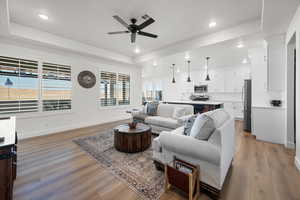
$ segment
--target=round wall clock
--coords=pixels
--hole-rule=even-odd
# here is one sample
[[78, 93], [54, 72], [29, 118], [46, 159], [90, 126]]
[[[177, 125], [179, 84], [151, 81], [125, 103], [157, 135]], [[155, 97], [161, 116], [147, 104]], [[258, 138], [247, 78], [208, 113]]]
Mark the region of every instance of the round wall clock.
[[78, 77], [78, 81], [81, 86], [85, 88], [91, 88], [95, 85], [96, 81], [96, 77], [92, 72], [88, 71], [83, 71], [79, 73]]

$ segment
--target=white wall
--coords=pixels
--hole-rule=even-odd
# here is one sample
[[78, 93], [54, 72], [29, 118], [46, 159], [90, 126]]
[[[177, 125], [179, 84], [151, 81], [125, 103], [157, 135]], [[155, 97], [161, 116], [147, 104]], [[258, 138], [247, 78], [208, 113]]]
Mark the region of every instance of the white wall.
[[[296, 37], [296, 47], [297, 53], [296, 58], [297, 56], [296, 71], [296, 85], [299, 86], [300, 84], [300, 62], [299, 64], [300, 58], [300, 39], [299, 41], [300, 35], [300, 7], [298, 7], [297, 11], [294, 16], [287, 31], [286, 42], [287, 47], [289, 42], [290, 41], [295, 33]], [[300, 87], [297, 87], [296, 90], [296, 140], [296, 150], [295, 163], [299, 170], [300, 170]], [[290, 120], [294, 120], [292, 119], [287, 119]], [[288, 62], [287, 65], [285, 66], [288, 66]], [[288, 84], [285, 85], [288, 86]], [[288, 87], [287, 90], [289, 89]]]
[[[141, 84], [141, 68], [137, 66], [114, 62], [107, 60], [84, 56], [79, 55], [69, 52], [51, 49], [24, 43], [19, 41], [8, 41], [0, 38], [0, 55], [28, 59], [30, 59], [68, 65], [72, 66], [72, 82], [73, 86], [72, 93], [72, 110], [69, 112], [49, 112], [31, 113], [17, 114], [17, 130], [20, 138], [26, 138], [35, 136], [48, 134], [61, 131], [82, 127], [120, 120], [129, 118], [131, 115], [124, 113], [129, 106], [107, 109], [109, 108], [100, 108], [99, 101], [99, 72], [102, 70], [125, 73], [131, 75], [131, 91], [130, 96], [132, 105], [141, 105]], [[92, 89], [85, 89], [80, 86], [77, 81], [77, 75], [84, 70], [89, 70], [96, 74], [97, 79], [97, 83]]]

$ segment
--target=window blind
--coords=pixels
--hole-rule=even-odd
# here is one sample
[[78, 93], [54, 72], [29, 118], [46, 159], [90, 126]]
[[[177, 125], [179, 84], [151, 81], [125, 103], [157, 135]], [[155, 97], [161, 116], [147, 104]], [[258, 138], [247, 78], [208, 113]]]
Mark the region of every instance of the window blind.
[[101, 106], [113, 106], [117, 104], [116, 93], [117, 75], [116, 73], [111, 72], [101, 71], [100, 76], [100, 102]]
[[71, 110], [71, 92], [72, 88], [71, 75], [71, 68], [70, 66], [48, 63], [43, 63], [42, 68], [42, 74], [43, 78], [42, 85], [43, 111], [66, 110]]
[[118, 97], [117, 95], [118, 100], [118, 104], [121, 105], [129, 105], [130, 103], [130, 76], [125, 74], [120, 74], [119, 72], [118, 77]]
[[38, 62], [36, 61], [17, 58], [8, 57], [0, 56], [0, 114], [8, 114], [26, 112], [34, 112], [38, 111]]

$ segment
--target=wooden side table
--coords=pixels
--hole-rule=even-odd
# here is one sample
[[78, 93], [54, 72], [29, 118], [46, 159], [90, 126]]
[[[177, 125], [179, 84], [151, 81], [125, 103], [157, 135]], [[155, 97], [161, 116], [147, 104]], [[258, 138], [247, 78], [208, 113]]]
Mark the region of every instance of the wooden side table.
[[171, 186], [175, 186], [175, 187], [183, 192], [187, 195], [189, 200], [196, 200], [198, 197], [200, 193], [200, 183], [199, 179], [200, 171], [199, 167], [188, 163], [182, 160], [181, 160], [174, 158], [174, 161], [170, 164], [165, 165], [165, 191], [170, 190]]

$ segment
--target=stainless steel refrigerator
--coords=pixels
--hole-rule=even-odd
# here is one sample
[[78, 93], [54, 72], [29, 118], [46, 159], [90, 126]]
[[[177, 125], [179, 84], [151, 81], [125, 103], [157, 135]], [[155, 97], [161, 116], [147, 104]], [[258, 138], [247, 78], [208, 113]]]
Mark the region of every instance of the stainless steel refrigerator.
[[251, 90], [251, 79], [246, 79], [248, 80], [244, 80], [243, 96], [244, 108], [244, 131], [251, 132], [251, 101], [252, 97]]

